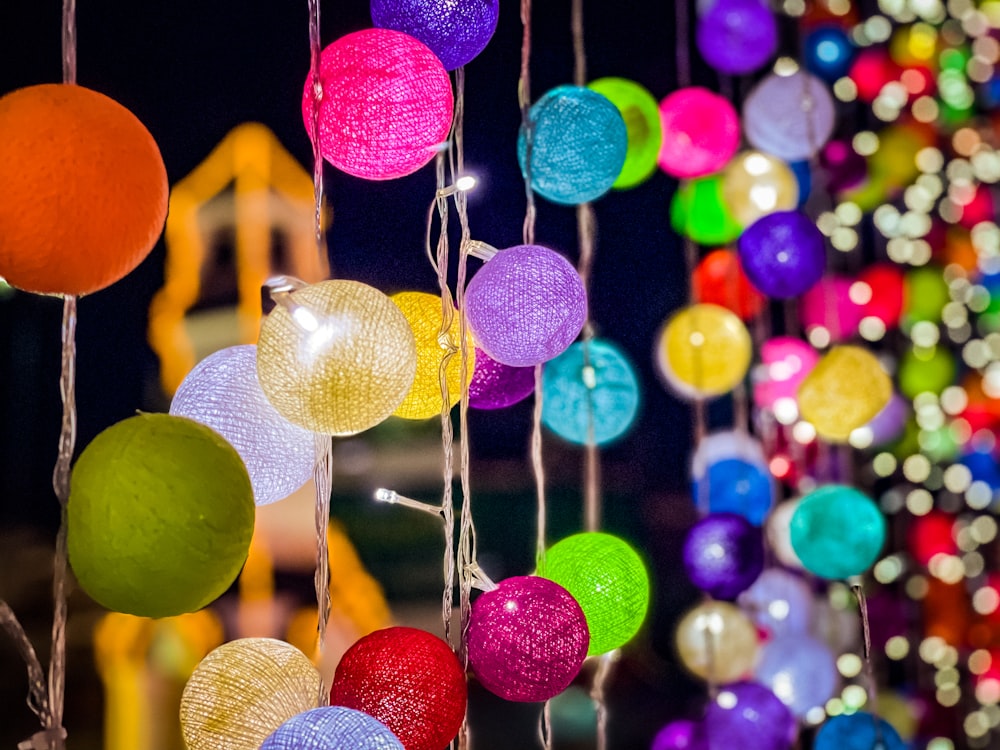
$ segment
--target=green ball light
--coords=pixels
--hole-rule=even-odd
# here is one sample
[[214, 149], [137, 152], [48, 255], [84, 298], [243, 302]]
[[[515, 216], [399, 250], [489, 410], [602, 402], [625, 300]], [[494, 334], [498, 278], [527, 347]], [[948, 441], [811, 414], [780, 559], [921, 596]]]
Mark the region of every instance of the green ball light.
[[875, 562], [886, 540], [886, 522], [876, 503], [863, 493], [849, 486], [832, 484], [821, 487], [806, 495], [797, 506], [790, 523], [792, 547], [806, 569], [820, 577], [828, 579], [843, 579], [863, 573]]
[[606, 97], [617, 107], [626, 125], [627, 137], [627, 148], [625, 161], [620, 174], [611, 187], [615, 189], [626, 189], [634, 187], [648, 179], [657, 168], [657, 159], [662, 141], [662, 127], [658, 103], [646, 88], [631, 80], [615, 77], [606, 77], [591, 82], [587, 87]]
[[674, 230], [700, 244], [711, 246], [725, 245], [733, 241], [739, 236], [743, 229], [733, 216], [723, 197], [723, 176], [717, 174], [681, 182], [671, 201], [670, 208], [670, 219]]
[[648, 575], [643, 561], [631, 546], [616, 536], [599, 532], [585, 532], [568, 537], [553, 545], [547, 552], [537, 574], [561, 585], [577, 600], [585, 615], [591, 635], [588, 656], [604, 654], [625, 644], [637, 633], [646, 615], [650, 596]]
[[957, 373], [957, 364], [954, 356], [944, 347], [934, 346], [930, 347], [914, 347], [907, 351], [901, 359], [898, 370], [899, 388], [903, 395], [911, 399], [924, 392], [939, 394], [946, 388], [954, 383]]
[[947, 283], [940, 267], [929, 265], [912, 269], [906, 273], [904, 284], [904, 300], [906, 300], [903, 318], [903, 328], [908, 331], [915, 323], [925, 321], [936, 323], [940, 321], [943, 308], [951, 300]]
[[247, 557], [254, 524], [254, 498], [248, 473], [236, 450], [213, 430], [190, 419], [166, 414], [142, 414], [117, 423], [99, 434], [85, 449], [73, 469], [67, 511], [67, 537], [69, 561], [82, 588], [101, 605], [115, 611], [146, 617], [166, 617], [199, 610], [224, 593], [235, 579]]

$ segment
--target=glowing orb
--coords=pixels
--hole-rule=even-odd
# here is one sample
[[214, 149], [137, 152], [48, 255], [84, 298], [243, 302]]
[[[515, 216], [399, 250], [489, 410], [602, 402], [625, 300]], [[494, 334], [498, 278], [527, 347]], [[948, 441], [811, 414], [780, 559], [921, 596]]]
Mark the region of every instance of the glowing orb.
[[733, 216], [723, 197], [723, 178], [719, 174], [681, 182], [670, 203], [670, 215], [671, 225], [678, 233], [704, 245], [724, 245], [736, 239], [743, 229]]
[[711, 7], [699, 15], [696, 27], [696, 44], [702, 56], [709, 65], [718, 72], [729, 75], [744, 75], [759, 69], [775, 54], [778, 42], [777, 22], [769, 7], [758, 0], [715, 0]]
[[764, 306], [766, 300], [750, 283], [742, 269], [737, 254], [729, 250], [719, 249], [710, 252], [703, 257], [693, 271], [691, 281], [694, 298], [699, 302], [717, 305], [732, 311], [745, 321], [760, 313]]
[[656, 169], [658, 156], [662, 141], [662, 130], [657, 102], [646, 88], [631, 80], [609, 77], [592, 81], [587, 87], [604, 96], [617, 107], [625, 123], [627, 134], [627, 150], [624, 164], [612, 187], [616, 189], [632, 188], [648, 179]]
[[330, 706], [310, 710], [293, 717], [280, 726], [260, 745], [260, 750], [404, 750], [404, 746], [383, 723], [362, 712], [339, 706]]
[[815, 750], [871, 750], [880, 742], [884, 750], [905, 750], [906, 746], [893, 726], [883, 719], [862, 710], [852, 714], [843, 714], [828, 718], [816, 733], [814, 744]]
[[673, 92], [660, 102], [660, 113], [663, 136], [658, 162], [661, 169], [672, 176], [684, 178], [701, 177], [718, 171], [736, 154], [740, 138], [739, 118], [734, 108], [726, 98], [700, 87], [690, 87]]
[[692, 674], [714, 683], [729, 682], [742, 678], [750, 673], [756, 660], [759, 645], [756, 629], [745, 613], [736, 606], [726, 602], [706, 601], [689, 610], [678, 623], [675, 635], [675, 639], [681, 662]]
[[832, 96], [824, 83], [811, 74], [800, 70], [790, 75], [771, 74], [758, 83], [745, 100], [743, 107], [743, 124], [747, 139], [756, 148], [789, 161], [811, 158], [832, 135], [836, 115]]
[[759, 659], [754, 669], [754, 680], [769, 687], [797, 718], [803, 718], [814, 708], [822, 708], [835, 693], [839, 682], [839, 677], [834, 656], [827, 645], [802, 634], [794, 634], [776, 638], [764, 644], [760, 651]]
[[768, 469], [761, 444], [747, 434], [739, 431], [724, 431], [710, 434], [701, 440], [692, 457], [692, 493], [696, 506], [704, 513], [733, 513], [743, 516], [755, 526], [762, 524], [774, 500], [774, 481]]
[[729, 513], [713, 513], [695, 523], [686, 536], [683, 548], [683, 563], [688, 576], [694, 585], [716, 599], [733, 600], [753, 582], [762, 571], [764, 562], [764, 550], [762, 532], [742, 516]]
[[371, 14], [373, 23], [376, 27], [387, 28], [406, 33], [422, 42], [438, 56], [447, 71], [453, 70], [466, 64], [476, 57], [485, 48], [495, 32], [499, 13], [498, 0], [461, 0], [457, 2], [439, 2], [435, 0], [371, 0]]
[[737, 222], [747, 228], [762, 217], [777, 211], [787, 211], [797, 207], [799, 200], [799, 187], [796, 176], [787, 164], [774, 156], [758, 151], [747, 151], [739, 154], [726, 166], [722, 183], [723, 197]]
[[819, 354], [808, 344], [800, 339], [782, 336], [769, 339], [762, 344], [760, 350], [761, 363], [753, 369], [753, 401], [760, 407], [774, 410], [779, 399], [788, 399], [794, 402], [799, 386], [819, 360]]
[[835, 26], [822, 26], [809, 33], [804, 40], [804, 58], [807, 69], [825, 81], [831, 84], [848, 74], [857, 51], [847, 31]]
[[825, 265], [825, 240], [815, 223], [800, 211], [777, 211], [764, 216], [748, 227], [739, 238], [739, 253], [742, 266], [747, 276], [757, 289], [772, 298], [787, 299], [800, 296], [821, 279]]
[[738, 603], [748, 614], [757, 627], [762, 629], [772, 639], [806, 634], [809, 630], [813, 614], [813, 597], [810, 587], [801, 576], [779, 567], [765, 569], [751, 586], [739, 596]]
[[495, 360], [477, 347], [475, 353], [475, 369], [469, 385], [469, 407], [487, 410], [508, 407], [523, 400], [533, 393], [535, 385], [534, 367], [517, 367], [506, 365]]
[[731, 748], [738, 747], [744, 750], [786, 750], [792, 745], [797, 729], [795, 719], [786, 706], [770, 689], [754, 682], [740, 682], [721, 687], [714, 699], [708, 705], [703, 723], [710, 748]]

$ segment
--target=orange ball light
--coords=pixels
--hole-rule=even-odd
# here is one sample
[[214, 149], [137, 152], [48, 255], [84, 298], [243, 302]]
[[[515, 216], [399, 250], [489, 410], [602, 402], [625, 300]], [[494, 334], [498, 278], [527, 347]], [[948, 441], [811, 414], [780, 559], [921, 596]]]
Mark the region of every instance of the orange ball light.
[[72, 84], [45, 84], [19, 89], [0, 98], [0, 275], [12, 285], [32, 292], [81, 295], [105, 288], [131, 272], [150, 253], [163, 227], [167, 212], [168, 186], [166, 170], [157, 145], [146, 128], [129, 110], [103, 94]]

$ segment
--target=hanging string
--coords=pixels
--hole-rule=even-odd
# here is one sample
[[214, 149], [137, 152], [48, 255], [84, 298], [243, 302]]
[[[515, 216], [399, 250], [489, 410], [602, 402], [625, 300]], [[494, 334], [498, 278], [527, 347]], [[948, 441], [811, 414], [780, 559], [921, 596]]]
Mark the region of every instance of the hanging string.
[[534, 244], [536, 210], [534, 195], [531, 185], [531, 169], [533, 145], [533, 128], [529, 115], [531, 101], [530, 84], [531, 25], [532, 0], [521, 0], [520, 15], [523, 28], [520, 75], [518, 86], [518, 96], [521, 113], [521, 125], [525, 138], [525, 151], [524, 170], [526, 197], [526, 210], [523, 228], [523, 244]]
[[614, 665], [621, 653], [617, 649], [600, 656], [590, 693], [592, 701], [596, 709], [597, 729], [597, 750], [607, 750], [607, 734], [608, 712], [606, 701], [606, 686]]
[[[869, 616], [866, 596], [860, 583], [852, 583], [851, 588], [857, 600], [858, 604], [862, 627], [863, 643], [864, 671], [870, 711], [873, 715], [877, 715], [877, 688], [871, 656], [871, 640]], [[876, 722], [876, 731], [879, 731], [878, 722]]]
[[551, 711], [551, 701], [545, 701], [538, 719], [538, 738], [543, 750], [551, 750], [552, 746]]

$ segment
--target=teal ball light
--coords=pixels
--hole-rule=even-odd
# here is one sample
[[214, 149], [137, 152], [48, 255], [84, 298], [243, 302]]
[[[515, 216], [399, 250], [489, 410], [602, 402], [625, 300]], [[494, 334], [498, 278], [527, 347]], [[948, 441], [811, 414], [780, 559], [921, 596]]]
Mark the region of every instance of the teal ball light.
[[886, 522], [875, 501], [851, 486], [833, 484], [821, 487], [803, 497], [791, 518], [790, 529], [792, 547], [806, 569], [820, 577], [828, 579], [842, 579], [861, 574], [873, 565], [886, 542]]

